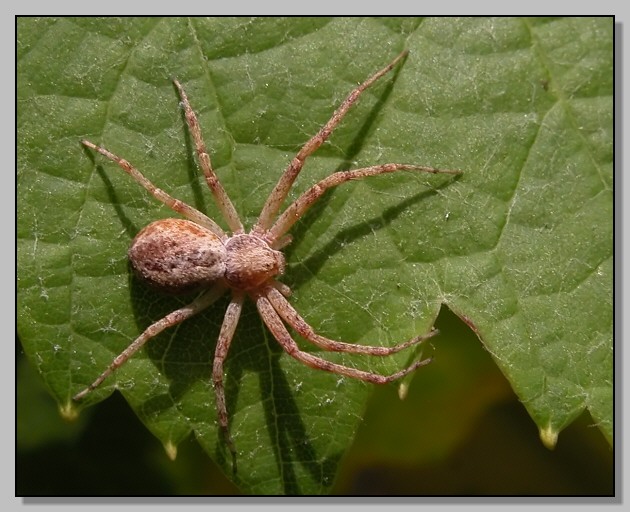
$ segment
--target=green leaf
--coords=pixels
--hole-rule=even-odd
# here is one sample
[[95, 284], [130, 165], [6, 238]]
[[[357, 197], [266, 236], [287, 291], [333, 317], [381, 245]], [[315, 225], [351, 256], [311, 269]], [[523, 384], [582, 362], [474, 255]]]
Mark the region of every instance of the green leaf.
[[[331, 338], [376, 345], [392, 344], [428, 331], [444, 304], [473, 328], [528, 410], [547, 445], [553, 445], [559, 432], [586, 408], [612, 444], [612, 18], [523, 19], [199, 18], [22, 18], [18, 23], [18, 329], [25, 351], [66, 416], [119, 390], [172, 456], [180, 442], [193, 433], [208, 454], [230, 472], [229, 458], [217, 434], [213, 391], [210, 381], [213, 350], [227, 300], [157, 337], [78, 406], [70, 398], [90, 382], [148, 325], [190, 300], [162, 297], [132, 279], [125, 254], [132, 238], [146, 223], [175, 214], [152, 198], [114, 164], [81, 148], [84, 137], [129, 160], [160, 188], [203, 211], [225, 226], [198, 170], [171, 77], [181, 80], [197, 113], [216, 171], [247, 226], [251, 226], [276, 180], [303, 143], [318, 130], [349, 91], [404, 49], [411, 50], [406, 62], [366, 92], [331, 138], [307, 163], [290, 198], [335, 170], [396, 161], [464, 170], [462, 178], [401, 173], [343, 185], [325, 197], [294, 227], [284, 282], [293, 288], [292, 303], [319, 332]], [[236, 481], [245, 493], [327, 493], [338, 463], [355, 432], [372, 386], [308, 368], [286, 355], [264, 327], [251, 303], [243, 313], [226, 365], [226, 388], [231, 430], [240, 456]], [[381, 373], [394, 373], [421, 355], [404, 353], [384, 359], [324, 353], [329, 360]], [[439, 364], [440, 340], [435, 338], [430, 349]]]

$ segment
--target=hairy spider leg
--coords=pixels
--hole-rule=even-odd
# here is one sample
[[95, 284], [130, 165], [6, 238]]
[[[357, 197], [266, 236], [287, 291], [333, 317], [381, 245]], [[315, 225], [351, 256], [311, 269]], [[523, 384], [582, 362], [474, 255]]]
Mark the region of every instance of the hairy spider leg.
[[116, 357], [105, 371], [91, 384], [72, 398], [77, 401], [80, 400], [96, 388], [111, 374], [122, 365], [139, 350], [143, 347], [145, 343], [167, 328], [178, 324], [202, 311], [208, 307], [224, 294], [226, 290], [225, 284], [218, 284], [198, 297], [189, 304], [168, 314], [160, 320], [152, 324], [122, 352]]
[[355, 180], [386, 173], [390, 173], [398, 171], [418, 171], [436, 174], [440, 173], [456, 175], [462, 171], [452, 170], [443, 170], [425, 166], [391, 163], [358, 169], [335, 172], [314, 185], [305, 192], [284, 211], [268, 232], [267, 237], [272, 243], [276, 240], [282, 240], [283, 236], [322, 195], [329, 189], [351, 180]]
[[217, 223], [198, 210], [179, 200], [171, 196], [156, 186], [131, 164], [126, 160], [112, 153], [108, 150], [102, 147], [98, 146], [87, 140], [82, 140], [81, 143], [111, 160], [117, 164], [138, 183], [150, 193], [155, 198], [176, 212], [196, 223], [207, 228], [223, 240], [227, 240], [227, 235]]
[[339, 124], [348, 111], [357, 100], [361, 93], [377, 80], [394, 68], [397, 63], [406, 57], [408, 49], [401, 53], [389, 64], [366, 80], [352, 91], [333, 114], [329, 120], [298, 152], [282, 175], [268, 198], [254, 227], [252, 232], [262, 233], [268, 230], [295, 180], [300, 172], [307, 157], [316, 151], [328, 138], [333, 131]]
[[243, 292], [233, 291], [232, 299], [226, 311], [217, 342], [213, 363], [212, 380], [214, 388], [219, 426], [225, 441], [232, 455], [233, 472], [236, 473], [236, 450], [234, 442], [229, 432], [229, 419], [227, 409], [223, 382], [224, 374], [224, 363], [239, 320], [242, 309], [245, 296]]
[[307, 352], [302, 351], [293, 339], [284, 325], [280, 317], [270, 302], [268, 298], [259, 293], [256, 298], [256, 305], [264, 322], [287, 354], [310, 367], [376, 384], [385, 384], [399, 379], [421, 367], [431, 363], [431, 358], [418, 361], [406, 368], [393, 374], [385, 376], [349, 367], [328, 361]]
[[211, 160], [204, 143], [200, 126], [197, 117], [188, 100], [188, 98], [182, 86], [178, 80], [174, 79], [173, 81], [179, 93], [184, 109], [186, 120], [195, 145], [198, 160], [204, 174], [205, 179], [222, 214], [227, 222], [230, 229], [233, 233], [242, 233], [244, 229], [237, 212], [233, 204], [212, 168]]
[[387, 356], [393, 354], [420, 343], [438, 334], [438, 330], [434, 329], [425, 335], [417, 336], [405, 342], [390, 347], [378, 346], [370, 346], [348, 343], [330, 339], [317, 334], [314, 330], [301, 316], [278, 290], [272, 287], [268, 287], [265, 292], [266, 297], [284, 322], [293, 328], [300, 336], [309, 341], [321, 349], [334, 352], [341, 352], [381, 356]]

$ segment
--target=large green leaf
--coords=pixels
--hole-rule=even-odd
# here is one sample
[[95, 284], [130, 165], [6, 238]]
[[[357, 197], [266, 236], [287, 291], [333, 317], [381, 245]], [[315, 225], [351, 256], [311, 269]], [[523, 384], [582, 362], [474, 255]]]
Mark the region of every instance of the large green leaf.
[[[527, 408], [547, 445], [585, 408], [612, 443], [612, 19], [335, 19], [31, 18], [18, 20], [18, 44], [18, 325], [23, 347], [67, 417], [118, 389], [171, 454], [192, 431], [209, 454], [229, 471], [229, 459], [218, 437], [210, 375], [214, 346], [226, 301], [156, 338], [79, 406], [70, 400], [149, 324], [187, 301], [155, 295], [131, 278], [125, 254], [131, 238], [149, 221], [174, 215], [110, 162], [83, 149], [78, 141], [85, 137], [128, 159], [160, 187], [223, 223], [198, 171], [171, 77], [179, 78], [199, 116], [217, 173], [248, 226], [253, 222], [271, 188], [295, 152], [322, 125], [351, 88], [407, 48], [411, 53], [403, 65], [368, 91], [324, 147], [308, 161], [291, 197], [336, 169], [395, 161], [464, 170], [461, 179], [400, 173], [345, 185], [327, 196], [293, 229], [285, 282], [293, 288], [292, 303], [321, 334], [351, 342], [389, 345], [429, 330], [443, 303], [473, 328]], [[231, 430], [240, 455], [236, 481], [246, 493], [324, 493], [330, 488], [337, 464], [357, 428], [371, 386], [306, 368], [282, 352], [249, 305], [242, 317], [227, 363], [226, 384]], [[387, 374], [406, 366], [417, 353], [381, 359], [325, 354], [330, 360]], [[438, 338], [431, 349], [439, 356]]]

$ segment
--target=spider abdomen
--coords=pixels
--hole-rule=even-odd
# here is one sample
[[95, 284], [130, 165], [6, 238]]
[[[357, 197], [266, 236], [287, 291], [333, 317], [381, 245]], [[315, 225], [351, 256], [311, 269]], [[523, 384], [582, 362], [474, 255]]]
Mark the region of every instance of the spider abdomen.
[[250, 290], [256, 288], [276, 276], [284, 273], [285, 261], [283, 254], [276, 250], [272, 249], [266, 241], [253, 234], [235, 234], [226, 243], [227, 252], [225, 277], [228, 284], [233, 288], [244, 290]]
[[170, 294], [181, 294], [194, 291], [208, 286], [225, 276], [227, 248], [217, 235], [205, 228], [189, 220], [170, 218], [153, 222], [140, 231], [134, 239], [128, 253], [131, 264], [137, 276], [154, 288]]

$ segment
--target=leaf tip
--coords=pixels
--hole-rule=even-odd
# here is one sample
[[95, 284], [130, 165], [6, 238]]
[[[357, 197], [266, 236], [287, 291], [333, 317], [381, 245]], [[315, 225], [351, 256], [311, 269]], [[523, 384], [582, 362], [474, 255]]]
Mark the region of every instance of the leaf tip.
[[173, 461], [176, 459], [177, 455], [177, 446], [170, 441], [169, 441], [164, 444], [164, 448], [167, 455], [170, 460]]
[[401, 401], [405, 399], [407, 397], [409, 389], [409, 382], [403, 381], [398, 387], [398, 394], [399, 398]]
[[66, 421], [75, 421], [79, 415], [79, 411], [77, 407], [70, 401], [64, 404], [59, 406], [59, 412], [62, 418]]
[[540, 438], [543, 444], [547, 449], [552, 450], [554, 449], [557, 443], [559, 432], [549, 425], [545, 427], [539, 429], [539, 434]]

